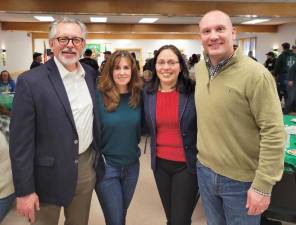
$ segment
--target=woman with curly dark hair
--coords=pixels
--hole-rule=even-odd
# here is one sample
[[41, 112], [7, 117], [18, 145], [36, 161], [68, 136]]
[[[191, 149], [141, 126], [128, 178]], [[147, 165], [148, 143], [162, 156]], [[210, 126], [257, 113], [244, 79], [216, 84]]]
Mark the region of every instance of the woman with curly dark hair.
[[197, 128], [196, 114], [194, 98], [194, 89], [195, 85], [194, 81], [189, 78], [186, 64], [179, 50], [174, 45], [165, 45], [159, 49], [154, 59], [155, 67], [152, 80], [147, 85], [144, 90], [144, 109], [146, 122], [151, 138], [151, 165], [153, 170], [156, 183], [165, 212], [168, 225], [190, 225], [192, 214], [198, 199], [198, 187], [196, 173], [196, 158], [197, 150], [196, 146]]
[[99, 145], [105, 161], [105, 172], [101, 181], [97, 183], [95, 189], [103, 211], [107, 225], [124, 225], [128, 207], [132, 199], [138, 179], [139, 171], [139, 162], [140, 150], [138, 146], [141, 136], [142, 111], [141, 102], [141, 97], [142, 81], [138, 74], [135, 61], [128, 51], [122, 50], [118, 50], [112, 54], [106, 64], [98, 84], [97, 101], [101, 124], [101, 141]]

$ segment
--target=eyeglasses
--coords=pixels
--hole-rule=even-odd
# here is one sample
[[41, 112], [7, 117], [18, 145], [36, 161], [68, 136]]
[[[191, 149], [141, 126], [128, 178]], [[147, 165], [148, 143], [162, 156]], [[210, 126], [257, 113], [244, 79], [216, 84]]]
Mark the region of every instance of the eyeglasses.
[[169, 61], [165, 62], [167, 61], [157, 61], [156, 64], [161, 67], [165, 66], [166, 63], [169, 67], [174, 67], [176, 65], [180, 63], [178, 61], [174, 61], [170, 60]]
[[73, 45], [76, 46], [80, 46], [84, 41], [84, 39], [79, 37], [75, 37], [71, 38], [67, 37], [58, 37], [55, 39], [57, 39], [59, 44], [62, 46], [66, 46], [68, 45], [70, 40], [71, 40]]

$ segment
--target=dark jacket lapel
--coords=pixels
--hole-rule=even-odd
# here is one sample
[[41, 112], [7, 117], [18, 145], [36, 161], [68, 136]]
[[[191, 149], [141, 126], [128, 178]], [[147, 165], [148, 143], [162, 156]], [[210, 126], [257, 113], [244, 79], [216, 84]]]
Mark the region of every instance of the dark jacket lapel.
[[58, 69], [53, 59], [48, 60], [45, 65], [47, 66], [48, 70], [48, 76], [51, 83], [54, 88], [56, 93], [64, 108], [67, 115], [67, 116], [71, 122], [71, 123], [75, 131], [76, 129], [76, 128], [72, 112], [69, 100], [60, 74], [59, 73]]
[[182, 119], [187, 103], [188, 99], [188, 95], [187, 95], [180, 93], [179, 94], [179, 121], [180, 127], [182, 123], [181, 122], [183, 118]]
[[154, 93], [155, 94], [150, 94], [148, 95], [149, 101], [149, 107], [150, 111], [149, 111], [151, 123], [153, 126], [153, 131], [155, 135], [156, 133], [156, 94]]

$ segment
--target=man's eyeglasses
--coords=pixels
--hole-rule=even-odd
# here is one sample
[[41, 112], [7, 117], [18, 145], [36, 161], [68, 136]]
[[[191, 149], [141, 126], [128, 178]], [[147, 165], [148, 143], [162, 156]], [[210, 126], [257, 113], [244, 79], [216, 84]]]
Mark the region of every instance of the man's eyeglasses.
[[156, 64], [161, 67], [165, 66], [166, 63], [169, 67], [174, 67], [176, 65], [180, 63], [178, 61], [174, 61], [170, 60], [169, 61], [165, 62], [167, 61], [157, 61]]
[[68, 45], [70, 40], [71, 40], [73, 45], [76, 46], [80, 46], [84, 41], [84, 39], [79, 37], [67, 38], [69, 37], [59, 37], [55, 38], [57, 39], [59, 44], [62, 46], [66, 46]]

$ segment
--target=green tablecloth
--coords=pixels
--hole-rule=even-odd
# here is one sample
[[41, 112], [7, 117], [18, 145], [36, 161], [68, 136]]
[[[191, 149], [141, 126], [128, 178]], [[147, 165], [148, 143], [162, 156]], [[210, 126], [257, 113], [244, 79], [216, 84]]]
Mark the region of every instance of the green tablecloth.
[[1, 105], [10, 110], [11, 110], [12, 106], [13, 96], [15, 95], [11, 94], [0, 94], [0, 105]]
[[[289, 146], [286, 147], [285, 152], [285, 172], [290, 173], [292, 173], [296, 171], [296, 156], [294, 156], [290, 154], [287, 153], [287, 150], [294, 149], [296, 149], [296, 135], [292, 135], [294, 134], [290, 135], [290, 142]], [[296, 126], [296, 122], [292, 122], [291, 119], [296, 119], [296, 116], [286, 115], [284, 115], [284, 122], [285, 126]]]

